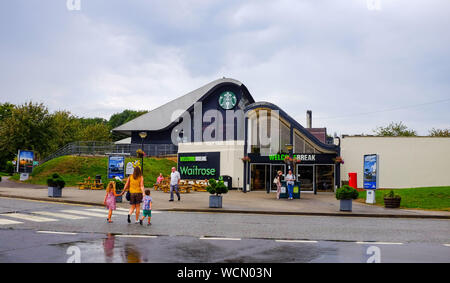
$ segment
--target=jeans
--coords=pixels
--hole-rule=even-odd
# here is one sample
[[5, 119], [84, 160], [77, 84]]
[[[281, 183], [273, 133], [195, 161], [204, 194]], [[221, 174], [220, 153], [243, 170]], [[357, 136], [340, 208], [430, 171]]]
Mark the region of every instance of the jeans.
[[173, 200], [173, 190], [175, 189], [176, 194], [178, 197], [179, 200], [180, 198], [180, 194], [178, 190], [178, 184], [174, 185], [170, 185], [170, 200]]
[[287, 184], [288, 190], [289, 198], [293, 198], [293, 189], [294, 185], [292, 184]]

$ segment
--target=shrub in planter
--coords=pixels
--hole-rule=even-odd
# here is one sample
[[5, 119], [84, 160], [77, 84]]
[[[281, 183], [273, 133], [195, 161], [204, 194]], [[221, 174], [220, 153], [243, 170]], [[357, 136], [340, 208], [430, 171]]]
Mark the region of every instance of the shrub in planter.
[[400, 206], [401, 198], [399, 195], [395, 194], [393, 190], [390, 191], [390, 192], [384, 195], [384, 203], [386, 208], [399, 208]]
[[210, 179], [208, 183], [209, 184], [206, 188], [207, 191], [211, 194], [209, 200], [209, 207], [212, 208], [222, 208], [222, 195], [220, 194], [224, 194], [228, 192], [228, 188], [221, 179], [219, 182], [214, 179]]
[[47, 179], [48, 191], [48, 196], [51, 197], [61, 197], [62, 195], [62, 189], [64, 188], [65, 184], [65, 182], [61, 176], [58, 175], [60, 174], [54, 173], [52, 176]]
[[358, 191], [355, 189], [347, 185], [344, 185], [336, 190], [336, 198], [341, 201], [340, 202], [340, 210], [343, 211], [352, 211], [352, 199], [357, 199], [358, 197]]

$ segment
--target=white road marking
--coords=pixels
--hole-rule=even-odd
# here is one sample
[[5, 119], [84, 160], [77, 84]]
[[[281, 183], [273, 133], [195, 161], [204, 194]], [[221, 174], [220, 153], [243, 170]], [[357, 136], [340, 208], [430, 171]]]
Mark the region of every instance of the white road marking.
[[147, 235], [132, 235], [118, 234], [120, 235], [115, 235], [115, 237], [128, 238], [157, 238], [157, 236]]
[[77, 210], [62, 210], [62, 212], [74, 214], [78, 214], [87, 216], [100, 217], [104, 218], [107, 217], [107, 213], [102, 214], [85, 211]]
[[394, 242], [356, 242], [356, 244], [362, 244], [379, 245], [401, 245], [404, 243]]
[[[86, 210], [94, 212], [106, 213], [107, 216], [108, 210], [104, 209], [97, 209], [93, 208], [95, 209], [86, 209]], [[113, 211], [113, 216], [114, 214], [119, 215], [128, 215], [128, 212], [120, 211]]]
[[87, 219], [87, 217], [72, 215], [67, 214], [59, 213], [44, 211], [34, 211], [33, 214], [38, 214], [42, 215], [49, 216], [66, 219], [75, 220], [83, 219]]
[[198, 239], [205, 240], [227, 240], [238, 241], [242, 239], [240, 238], [228, 238], [212, 237], [201, 237]]
[[319, 241], [307, 240], [274, 240], [277, 242], [295, 243], [316, 243]]
[[130, 209], [120, 208], [116, 208], [116, 210], [124, 211], [128, 212], [129, 210]]
[[43, 222], [60, 221], [56, 219], [55, 219], [37, 216], [31, 215], [31, 214], [13, 213], [9, 213], [7, 214], [3, 214], [3, 216], [11, 217], [14, 218], [36, 222]]
[[24, 222], [20, 222], [7, 219], [0, 219], [0, 225], [18, 224], [22, 224]]
[[48, 231], [37, 231], [37, 233], [52, 234], [70, 235], [77, 235], [77, 233], [68, 232], [64, 232]]
[[450, 244], [442, 244], [445, 246], [450, 247]]

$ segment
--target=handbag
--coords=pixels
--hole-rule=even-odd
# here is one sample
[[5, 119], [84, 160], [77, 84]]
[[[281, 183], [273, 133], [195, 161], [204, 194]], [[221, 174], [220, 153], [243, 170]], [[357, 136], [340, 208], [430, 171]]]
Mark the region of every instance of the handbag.
[[130, 193], [131, 192], [127, 191], [126, 196], [126, 200], [129, 201], [130, 201]]

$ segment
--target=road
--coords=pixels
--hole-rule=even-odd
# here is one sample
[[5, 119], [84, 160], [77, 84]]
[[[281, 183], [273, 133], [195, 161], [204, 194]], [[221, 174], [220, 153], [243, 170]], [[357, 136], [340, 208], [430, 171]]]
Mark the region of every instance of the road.
[[450, 220], [414, 219], [399, 219], [347, 217], [292, 216], [210, 213], [164, 212], [153, 211], [152, 226], [126, 223], [126, 211], [120, 210], [116, 211], [113, 217], [114, 223], [106, 223], [106, 210], [100, 207], [0, 198], [0, 262], [189, 262], [372, 262], [450, 262]]

